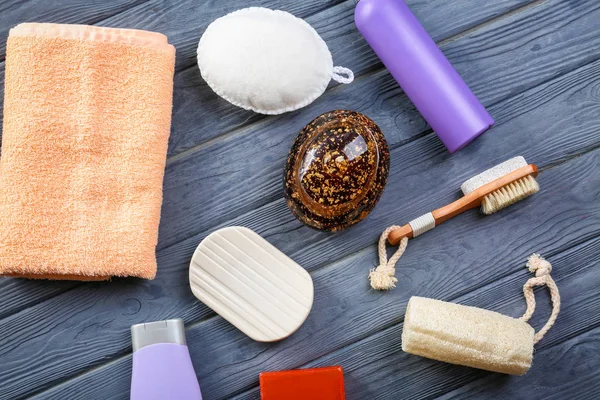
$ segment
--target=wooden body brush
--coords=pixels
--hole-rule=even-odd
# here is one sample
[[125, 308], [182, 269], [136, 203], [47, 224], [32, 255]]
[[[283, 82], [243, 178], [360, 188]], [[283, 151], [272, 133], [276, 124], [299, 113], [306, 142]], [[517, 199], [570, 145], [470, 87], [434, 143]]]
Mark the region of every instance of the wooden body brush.
[[[404, 252], [408, 239], [418, 236], [432, 229], [436, 226], [467, 210], [481, 206], [481, 211], [487, 215], [494, 213], [539, 191], [539, 186], [535, 179], [538, 173], [537, 167], [532, 164], [528, 164], [523, 157], [519, 156], [506, 161], [468, 180], [461, 186], [464, 196], [452, 203], [416, 218], [403, 226], [394, 226], [385, 230], [379, 241], [379, 249], [380, 265], [375, 269], [371, 270], [369, 277], [373, 288], [383, 290], [392, 289], [397, 281], [395, 277], [395, 264]], [[400, 244], [400, 248], [388, 261], [385, 248], [386, 240], [393, 245]]]

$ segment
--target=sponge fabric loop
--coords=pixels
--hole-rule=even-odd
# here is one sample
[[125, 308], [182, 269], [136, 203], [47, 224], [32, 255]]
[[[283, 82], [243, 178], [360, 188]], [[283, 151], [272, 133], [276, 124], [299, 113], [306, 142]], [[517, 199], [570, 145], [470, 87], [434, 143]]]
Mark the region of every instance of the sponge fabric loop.
[[354, 79], [354, 75], [353, 72], [349, 69], [344, 67], [338, 66], [333, 67], [332, 79], [335, 81], [339, 83], [346, 84], [352, 83]]

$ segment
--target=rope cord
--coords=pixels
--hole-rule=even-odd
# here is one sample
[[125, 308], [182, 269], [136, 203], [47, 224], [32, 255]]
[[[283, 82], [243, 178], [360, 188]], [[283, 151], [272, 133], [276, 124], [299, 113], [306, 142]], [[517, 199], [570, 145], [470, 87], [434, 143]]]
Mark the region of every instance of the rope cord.
[[550, 275], [552, 268], [551, 264], [538, 254], [534, 254], [530, 256], [526, 265], [531, 273], [535, 272], [536, 276], [528, 280], [523, 287], [523, 291], [527, 305], [527, 309], [525, 313], [520, 319], [528, 323], [534, 312], [536, 305], [535, 296], [533, 290], [534, 286], [547, 286], [550, 292], [552, 304], [552, 312], [547, 322], [534, 336], [534, 344], [539, 342], [554, 324], [560, 311], [560, 295], [555, 282]]
[[387, 254], [386, 244], [389, 234], [394, 230], [400, 228], [399, 226], [391, 226], [383, 232], [379, 240], [378, 249], [380, 265], [376, 268], [370, 270], [369, 277], [371, 287], [377, 290], [389, 290], [394, 288], [395, 284], [398, 280], [395, 276], [395, 265], [404, 253], [407, 246], [408, 238], [404, 237], [401, 241], [398, 249], [388, 261]]
[[[401, 238], [398, 249], [388, 261], [386, 247], [387, 239], [391, 232], [402, 227], [398, 226], [391, 226], [384, 231], [380, 237], [378, 246], [379, 260], [379, 267], [370, 270], [369, 277], [371, 287], [377, 290], [390, 290], [395, 288], [395, 284], [398, 280], [395, 276], [395, 265], [404, 253], [407, 247], [408, 237]], [[413, 233], [414, 238], [434, 228], [435, 226], [435, 220], [432, 213], [427, 213], [409, 222]]]
[[[560, 294], [555, 282], [550, 275], [552, 268], [551, 264], [538, 254], [533, 254], [528, 260], [526, 265], [531, 273], [535, 273], [536, 276], [528, 280], [523, 287], [523, 291], [527, 306], [526, 312], [520, 319], [526, 322], [530, 320], [535, 310], [536, 304], [533, 288], [537, 286], [547, 286], [550, 292], [552, 304], [552, 312], [547, 322], [534, 336], [534, 344], [538, 343], [550, 329], [554, 324], [560, 311]], [[394, 289], [398, 280], [395, 276], [395, 266], [406, 250], [408, 240], [407, 236], [401, 239], [398, 250], [388, 259], [386, 246], [388, 237], [391, 232], [399, 228], [399, 226], [391, 226], [384, 231], [380, 237], [378, 245], [379, 267], [370, 270], [369, 275], [370, 284], [373, 289], [380, 290], [389, 290]], [[414, 224], [425, 231], [431, 229], [433, 226], [425, 222], [427, 215], [421, 217], [425, 221]]]

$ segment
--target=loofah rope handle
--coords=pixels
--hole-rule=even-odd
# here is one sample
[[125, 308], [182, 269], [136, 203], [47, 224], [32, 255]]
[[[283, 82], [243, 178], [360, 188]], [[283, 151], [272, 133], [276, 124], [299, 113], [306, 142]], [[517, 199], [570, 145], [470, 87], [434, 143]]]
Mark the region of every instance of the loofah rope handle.
[[339, 66], [335, 66], [333, 69], [332, 78], [334, 80], [337, 82], [344, 84], [348, 84], [354, 81], [354, 76], [353, 71], [347, 68]]
[[526, 265], [531, 273], [535, 272], [536, 276], [529, 279], [523, 287], [523, 291], [527, 305], [527, 309], [525, 313], [520, 319], [526, 322], [529, 321], [535, 310], [536, 305], [535, 296], [533, 290], [534, 286], [547, 286], [550, 292], [553, 307], [551, 315], [545, 325], [534, 335], [534, 344], [540, 341], [554, 324], [560, 310], [560, 295], [555, 282], [550, 275], [552, 268], [551, 264], [538, 254], [534, 254], [530, 256]]
[[399, 226], [391, 226], [384, 231], [380, 237], [378, 246], [379, 260], [380, 265], [376, 268], [370, 270], [369, 277], [371, 287], [377, 290], [389, 290], [395, 288], [395, 284], [398, 280], [395, 276], [395, 265], [404, 253], [406, 249], [408, 238], [404, 237], [401, 241], [398, 249], [388, 261], [386, 245], [389, 234], [394, 230], [400, 228]]

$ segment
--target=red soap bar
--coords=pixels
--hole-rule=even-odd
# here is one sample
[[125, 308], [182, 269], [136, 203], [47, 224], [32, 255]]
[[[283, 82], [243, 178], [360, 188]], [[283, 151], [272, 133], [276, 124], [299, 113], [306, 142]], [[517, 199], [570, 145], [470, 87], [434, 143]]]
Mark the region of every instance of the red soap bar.
[[334, 366], [321, 368], [298, 370], [293, 370], [274, 372], [264, 372], [260, 374], [260, 382], [261, 400], [345, 400], [345, 393], [344, 386], [343, 371], [341, 366]]

